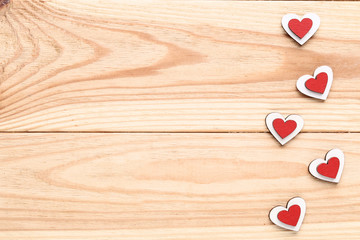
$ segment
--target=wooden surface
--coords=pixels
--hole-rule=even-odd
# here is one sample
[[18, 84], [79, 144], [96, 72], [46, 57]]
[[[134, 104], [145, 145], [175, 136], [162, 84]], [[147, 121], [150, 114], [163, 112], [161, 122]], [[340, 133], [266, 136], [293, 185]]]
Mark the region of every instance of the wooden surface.
[[[297, 239], [301, 240], [360, 239], [360, 88], [360, 2], [264, 2], [188, 1], [17, 0], [0, 8], [0, 206], [0, 240], [63, 240], [88, 239], [92, 240], [193, 239]], [[324, 102], [308, 98], [296, 91], [295, 82], [300, 75], [311, 74], [319, 65], [330, 65], [334, 71], [334, 82], [328, 100]], [[312, 11], [318, 14], [322, 22], [319, 30], [311, 40], [302, 47], [286, 35], [280, 24], [281, 16], [290, 12], [301, 14]], [[299, 195], [306, 200], [308, 209], [300, 232], [296, 233], [280, 229], [268, 220], [269, 209], [277, 205], [285, 205], [288, 199]], [[302, 133], [284, 147], [280, 146], [265, 128], [265, 115], [272, 111], [303, 116], [306, 124]], [[323, 157], [328, 150], [337, 147], [345, 152], [345, 166], [341, 182], [337, 185], [316, 180], [308, 173], [307, 166], [313, 159]]]
[[[284, 149], [267, 133], [238, 133], [232, 134], [186, 133], [158, 134], [60, 133], [48, 134], [9, 133], [0, 136], [1, 187], [0, 236], [14, 235], [15, 239], [31, 230], [31, 234], [57, 239], [78, 235], [87, 239], [93, 232], [105, 236], [111, 231], [122, 239], [149, 239], [148, 233], [154, 239], [242, 239], [264, 239], [293, 237], [297, 239], [321, 239], [315, 236], [327, 237], [330, 230], [340, 239], [360, 239], [360, 201], [358, 172], [360, 168], [360, 134], [318, 133], [302, 133]], [[281, 229], [269, 222], [268, 213], [273, 206], [286, 204], [287, 199], [294, 196], [301, 196], [307, 201], [307, 212], [301, 231], [297, 234]], [[335, 146], [341, 148], [346, 154], [346, 162], [341, 182], [337, 185], [317, 180], [308, 173], [307, 166], [314, 158], [323, 157], [327, 150]], [[57, 235], [59, 230], [72, 232]]]
[[[284, 114], [294, 113], [301, 114], [305, 120], [304, 132], [315, 132], [360, 131], [360, 59], [359, 2], [270, 2], [188, 1], [184, 2], [110, 1], [67, 0], [55, 1], [21, 1], [17, 0], [0, 24], [2, 44], [0, 48], [1, 56], [1, 92], [0, 131], [148, 131], [185, 132], [265, 131], [264, 116], [271, 111], [279, 111]], [[286, 35], [280, 24], [281, 17], [288, 12], [300, 13], [314, 11], [321, 17], [320, 29], [311, 40], [302, 47]], [[324, 103], [304, 96], [296, 90], [295, 83], [300, 76], [312, 73], [319, 65], [330, 65], [334, 71], [334, 83], [328, 100]]]

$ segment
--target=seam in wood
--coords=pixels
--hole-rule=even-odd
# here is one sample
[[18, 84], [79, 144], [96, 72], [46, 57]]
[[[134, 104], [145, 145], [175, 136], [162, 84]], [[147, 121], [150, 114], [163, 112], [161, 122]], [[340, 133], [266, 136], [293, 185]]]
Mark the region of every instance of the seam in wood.
[[[4, 134], [11, 133], [9, 134], [26, 133], [31, 133], [38, 134], [36, 133], [55, 134], [57, 133], [62, 134], [72, 134], [76, 133], [81, 134], [102, 134], [106, 133], [123, 134], [245, 134], [258, 134], [269, 133], [269, 131], [0, 131], [0, 134]], [[349, 134], [353, 133], [356, 134], [360, 133], [360, 131], [303, 131], [302, 134], [336, 134], [340, 133]]]

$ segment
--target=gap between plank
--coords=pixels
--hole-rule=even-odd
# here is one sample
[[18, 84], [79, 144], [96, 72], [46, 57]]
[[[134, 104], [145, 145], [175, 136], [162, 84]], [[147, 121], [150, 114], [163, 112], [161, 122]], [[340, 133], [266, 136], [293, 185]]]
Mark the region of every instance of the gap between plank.
[[[91, 133], [95, 134], [97, 133], [101, 134], [106, 133], [129, 134], [169, 134], [173, 133], [196, 134], [196, 133], [203, 134], [212, 134], [233, 133], [249, 133], [256, 134], [269, 133], [269, 131], [200, 131], [202, 132], [196, 131], [0, 131], [0, 134], [13, 133], [47, 133], [51, 134], [60, 133], [62, 134], [67, 133], [71, 134], [76, 133], [80, 133], [86, 134]], [[360, 131], [304, 131], [300, 133], [325, 133], [329, 134], [334, 133], [360, 133]]]

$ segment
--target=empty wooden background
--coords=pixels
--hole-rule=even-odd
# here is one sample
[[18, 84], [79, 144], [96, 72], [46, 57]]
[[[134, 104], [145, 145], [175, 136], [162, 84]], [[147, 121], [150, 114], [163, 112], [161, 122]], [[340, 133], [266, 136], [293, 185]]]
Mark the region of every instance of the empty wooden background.
[[[0, 0], [0, 21], [0, 239], [9, 240], [33, 239], [58, 240], [81, 239], [208, 239], [360, 239], [360, 29], [360, 2], [249, 2], [210, 1], [30, 0]], [[268, 220], [268, 211], [276, 205], [285, 205], [288, 199], [299, 195], [306, 200], [308, 209], [301, 231], [296, 233], [280, 229]], [[273, 111], [285, 114], [301, 114], [305, 121], [305, 127], [298, 137], [282, 148], [268, 132], [264, 123], [265, 115]], [[305, 97], [296, 90], [295, 83], [299, 76], [312, 73], [320, 65], [330, 65], [334, 72], [334, 81], [328, 100], [324, 102]], [[334, 146], [345, 151], [345, 167], [341, 182], [336, 185], [316, 180], [308, 174], [307, 166], [313, 159], [322, 157]], [[286, 35], [280, 24], [281, 17], [288, 12], [300, 14], [315, 12], [321, 17], [321, 26], [313, 38], [302, 47]]]

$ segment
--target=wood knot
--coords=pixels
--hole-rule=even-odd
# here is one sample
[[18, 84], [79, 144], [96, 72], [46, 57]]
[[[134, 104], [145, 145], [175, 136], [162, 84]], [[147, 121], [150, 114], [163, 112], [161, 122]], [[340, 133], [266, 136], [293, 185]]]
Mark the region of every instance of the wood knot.
[[0, 0], [0, 15], [4, 15], [11, 4], [10, 5], [11, 1], [12, 0]]

